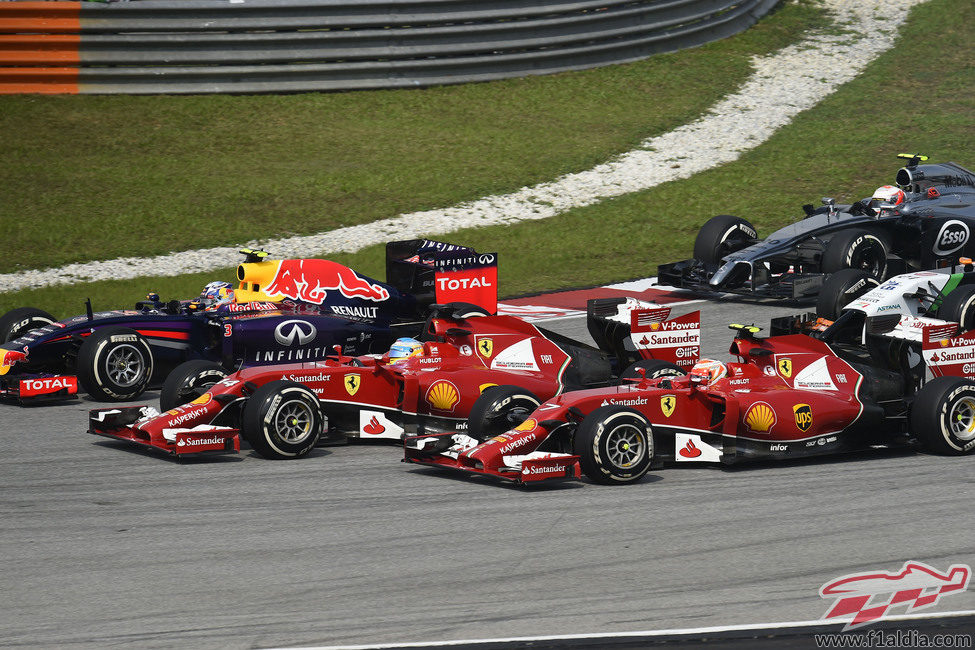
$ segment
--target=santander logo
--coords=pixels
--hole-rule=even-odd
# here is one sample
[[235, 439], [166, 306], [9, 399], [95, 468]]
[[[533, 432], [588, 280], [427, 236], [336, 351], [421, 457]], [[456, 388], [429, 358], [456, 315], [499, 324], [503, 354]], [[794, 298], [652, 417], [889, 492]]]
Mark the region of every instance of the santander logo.
[[374, 435], [378, 435], [383, 433], [386, 429], [385, 427], [381, 425], [375, 416], [373, 416], [368, 424], [363, 428], [363, 432], [367, 434]]
[[694, 444], [693, 440], [688, 440], [686, 444], [679, 452], [680, 455], [686, 458], [695, 458], [701, 455], [702, 451]]

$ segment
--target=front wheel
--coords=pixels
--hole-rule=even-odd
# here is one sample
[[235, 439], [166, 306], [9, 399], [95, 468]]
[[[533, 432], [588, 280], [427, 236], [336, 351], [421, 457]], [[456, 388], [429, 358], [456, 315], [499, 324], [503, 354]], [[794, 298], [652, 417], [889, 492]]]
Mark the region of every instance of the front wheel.
[[78, 379], [83, 389], [94, 399], [100, 401], [124, 401], [134, 399], [143, 393], [149, 384], [153, 369], [153, 356], [150, 348], [144, 337], [135, 330], [119, 326], [110, 326], [95, 331], [84, 341], [79, 350], [77, 360]]
[[818, 316], [835, 321], [843, 311], [844, 307], [866, 293], [879, 286], [880, 281], [865, 270], [848, 268], [837, 271], [828, 276], [821, 287], [816, 306], [816, 312]]
[[525, 421], [529, 415], [540, 405], [540, 400], [530, 391], [514, 386], [494, 386], [485, 389], [472, 406], [468, 420], [468, 435], [480, 441], [484, 441], [510, 430]]
[[966, 285], [956, 288], [947, 294], [937, 310], [937, 318], [958, 323], [962, 332], [966, 332], [975, 328], [975, 285]]
[[56, 322], [56, 318], [50, 314], [42, 310], [30, 307], [21, 307], [9, 311], [0, 317], [0, 343], [4, 343], [20, 337], [33, 329], [43, 327]]
[[650, 468], [654, 450], [651, 426], [645, 417], [636, 411], [617, 406], [602, 406], [593, 411], [580, 424], [574, 437], [574, 453], [579, 456], [582, 470], [594, 482], [604, 484], [622, 484], [635, 482], [644, 476]]
[[918, 392], [911, 410], [910, 419], [911, 431], [929, 452], [947, 455], [961, 455], [973, 453], [975, 449], [975, 381], [959, 377], [939, 377], [925, 384]]
[[694, 258], [708, 264], [717, 264], [727, 255], [750, 245], [758, 239], [757, 231], [751, 223], [744, 219], [730, 215], [717, 215], [706, 222], [699, 231], [694, 244]]
[[199, 397], [215, 384], [227, 376], [227, 371], [219, 364], [205, 360], [191, 360], [178, 365], [166, 378], [160, 392], [160, 411], [166, 411], [191, 401]]
[[879, 281], [885, 279], [887, 272], [887, 265], [888, 247], [880, 237], [866, 230], [860, 229], [853, 229], [837, 233], [826, 245], [821, 261], [821, 270], [825, 273], [834, 273], [843, 269], [859, 269]]
[[247, 401], [242, 415], [242, 433], [244, 438], [258, 454], [269, 459], [291, 459], [307, 455], [319, 440], [324, 427], [324, 419], [317, 396], [307, 387], [296, 382], [277, 380], [259, 387]]

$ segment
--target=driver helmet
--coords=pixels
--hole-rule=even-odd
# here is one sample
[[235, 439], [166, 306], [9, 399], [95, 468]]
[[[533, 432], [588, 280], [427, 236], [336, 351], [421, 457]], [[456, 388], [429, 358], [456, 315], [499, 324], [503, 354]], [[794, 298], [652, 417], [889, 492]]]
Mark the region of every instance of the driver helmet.
[[871, 199], [871, 207], [882, 210], [896, 208], [902, 205], [905, 200], [905, 195], [904, 191], [894, 186], [886, 185], [878, 188], [874, 193]]
[[726, 364], [716, 360], [704, 358], [698, 361], [692, 368], [689, 374], [691, 382], [698, 384], [703, 384], [706, 386], [710, 386], [727, 375], [728, 370]]
[[234, 301], [234, 292], [232, 286], [229, 282], [221, 281], [215, 281], [207, 284], [201, 294], [201, 302], [208, 308], [215, 308]]
[[396, 363], [401, 362], [412, 357], [421, 355], [423, 350], [423, 344], [414, 338], [404, 337], [396, 340], [392, 345], [389, 351], [389, 363]]

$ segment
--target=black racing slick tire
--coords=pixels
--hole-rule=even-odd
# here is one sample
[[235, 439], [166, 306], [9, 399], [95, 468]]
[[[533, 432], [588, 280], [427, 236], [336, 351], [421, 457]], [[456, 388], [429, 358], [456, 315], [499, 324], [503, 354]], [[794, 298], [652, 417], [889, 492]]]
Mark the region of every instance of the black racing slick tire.
[[758, 237], [757, 231], [751, 223], [744, 219], [730, 215], [718, 215], [708, 220], [700, 229], [695, 240], [693, 251], [694, 258], [708, 264], [715, 264], [720, 262], [722, 258], [731, 253], [746, 247], [757, 241]]
[[670, 362], [652, 359], [643, 359], [632, 364], [625, 369], [620, 377], [622, 386], [632, 383], [641, 379], [639, 369], [643, 369], [645, 378], [650, 379], [654, 379], [662, 377], [680, 377], [686, 375], [687, 371]]
[[911, 431], [925, 449], [933, 453], [945, 455], [963, 455], [975, 452], [975, 381], [959, 377], [939, 377], [928, 382], [918, 392], [911, 409], [910, 422]]
[[864, 271], [880, 282], [887, 277], [887, 264], [888, 246], [878, 235], [862, 229], [852, 229], [837, 233], [826, 245], [821, 261], [821, 269], [823, 273], [834, 273], [843, 269], [858, 269]]
[[201, 396], [212, 386], [227, 376], [228, 372], [220, 364], [205, 360], [191, 360], [181, 364], [171, 371], [165, 380], [160, 392], [160, 411], [166, 411], [191, 401]]
[[975, 285], [962, 285], [947, 294], [937, 310], [937, 317], [943, 320], [959, 323], [962, 332], [966, 332], [975, 328]]
[[473, 317], [488, 316], [493, 315], [482, 307], [471, 303], [459, 302], [451, 302], [443, 306], [452, 309], [454, 318], [464, 319]]
[[82, 388], [96, 401], [124, 401], [134, 399], [143, 393], [149, 384], [153, 370], [153, 354], [145, 338], [133, 329], [119, 326], [111, 326], [96, 330], [82, 343], [77, 356], [77, 375]]
[[528, 417], [540, 404], [540, 400], [530, 391], [515, 386], [506, 385], [490, 387], [484, 390], [472, 407], [468, 420], [468, 435], [480, 441], [484, 441], [510, 430], [525, 421]]
[[582, 470], [593, 482], [604, 484], [623, 484], [635, 482], [643, 477], [649, 469], [653, 458], [654, 448], [651, 426], [646, 418], [634, 410], [618, 406], [601, 406], [591, 413], [578, 425], [573, 444], [574, 453], [579, 456]]
[[21, 307], [9, 311], [0, 317], [0, 343], [5, 343], [19, 337], [33, 329], [49, 325], [57, 321], [54, 316], [42, 310], [30, 307]]
[[307, 455], [320, 439], [324, 426], [324, 418], [319, 401], [311, 389], [296, 382], [277, 380], [259, 387], [247, 401], [242, 414], [242, 433], [244, 438], [258, 454], [269, 459], [292, 459]]
[[829, 275], [824, 282], [820, 290], [816, 305], [816, 315], [834, 321], [840, 316], [846, 305], [880, 285], [880, 281], [864, 270], [848, 268], [837, 271]]

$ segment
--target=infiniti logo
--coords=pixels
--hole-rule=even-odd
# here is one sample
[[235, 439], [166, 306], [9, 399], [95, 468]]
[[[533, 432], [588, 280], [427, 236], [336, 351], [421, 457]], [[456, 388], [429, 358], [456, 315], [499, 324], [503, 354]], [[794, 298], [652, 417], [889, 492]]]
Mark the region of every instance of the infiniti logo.
[[289, 320], [281, 323], [275, 328], [274, 335], [275, 339], [279, 344], [289, 346], [294, 345], [296, 340], [299, 345], [304, 345], [314, 340], [317, 334], [317, 330], [311, 323], [301, 320]]

